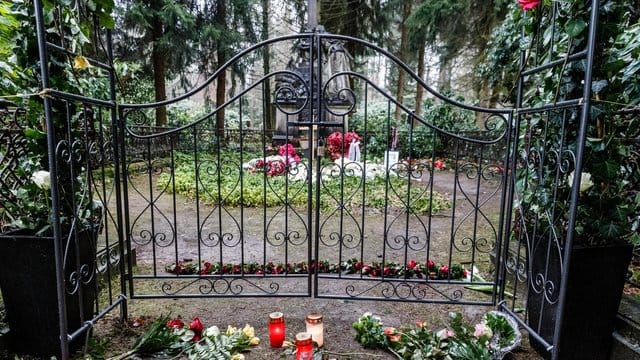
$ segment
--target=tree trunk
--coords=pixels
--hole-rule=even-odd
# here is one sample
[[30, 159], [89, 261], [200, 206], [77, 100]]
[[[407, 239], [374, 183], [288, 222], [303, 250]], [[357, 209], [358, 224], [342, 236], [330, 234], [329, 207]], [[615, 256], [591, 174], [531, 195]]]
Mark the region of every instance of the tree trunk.
[[[268, 130], [271, 130], [275, 128], [275, 124], [273, 120], [272, 112], [270, 79], [266, 78], [264, 82], [263, 106], [264, 122], [263, 126]], [[269, 26], [270, 0], [262, 0], [262, 40], [267, 40], [269, 37]], [[270, 56], [269, 47], [265, 46], [262, 50], [263, 72], [265, 76], [270, 73]]]
[[[422, 101], [423, 103], [424, 88], [421, 83], [417, 83], [416, 87], [415, 104], [415, 113], [418, 117], [422, 116], [423, 110]], [[425, 46], [420, 46], [418, 50], [418, 75], [420, 79], [425, 80]]]
[[[408, 29], [406, 23], [407, 18], [410, 16], [413, 2], [413, 0], [406, 0], [403, 5], [403, 15], [401, 25], [400, 47], [398, 56], [401, 61], [406, 63], [408, 58]], [[396, 92], [396, 100], [399, 104], [403, 104], [404, 91], [405, 89], [406, 75], [405, 71], [399, 68], [398, 71], [397, 87]], [[402, 112], [400, 107], [396, 105], [395, 116], [396, 120], [400, 119]]]
[[452, 59], [447, 55], [445, 54], [440, 56], [439, 72], [438, 83], [438, 88], [439, 92], [446, 92], [451, 90], [451, 85], [452, 63]]
[[[217, 79], [216, 94], [216, 106], [218, 110], [216, 113], [216, 129], [218, 136], [224, 136], [225, 120], [224, 122], [225, 116], [224, 108], [219, 107], [224, 104], [226, 97], [226, 70], [220, 73]], [[217, 0], [216, 13], [214, 21], [218, 26], [221, 30], [225, 27], [226, 15], [226, 0]], [[217, 63], [219, 68], [227, 61], [226, 44], [222, 41], [217, 41]]]
[[[166, 71], [166, 64], [164, 52], [159, 44], [159, 40], [163, 35], [163, 24], [161, 19], [156, 14], [152, 20], [152, 36], [153, 40], [152, 57], [152, 63], [154, 75], [155, 102], [166, 100], [166, 85], [165, 81]], [[156, 113], [155, 126], [167, 126], [167, 112], [165, 106], [156, 107]]]

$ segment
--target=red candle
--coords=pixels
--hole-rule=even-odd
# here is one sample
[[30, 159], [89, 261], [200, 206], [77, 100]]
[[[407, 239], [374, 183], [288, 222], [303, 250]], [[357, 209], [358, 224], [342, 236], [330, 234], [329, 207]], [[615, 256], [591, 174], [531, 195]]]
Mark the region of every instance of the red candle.
[[282, 347], [285, 337], [285, 323], [283, 315], [281, 312], [274, 312], [269, 315], [269, 330], [270, 346], [278, 348]]
[[313, 345], [312, 338], [310, 333], [298, 333], [296, 336], [296, 343], [295, 341], [296, 349], [296, 360], [313, 360]]

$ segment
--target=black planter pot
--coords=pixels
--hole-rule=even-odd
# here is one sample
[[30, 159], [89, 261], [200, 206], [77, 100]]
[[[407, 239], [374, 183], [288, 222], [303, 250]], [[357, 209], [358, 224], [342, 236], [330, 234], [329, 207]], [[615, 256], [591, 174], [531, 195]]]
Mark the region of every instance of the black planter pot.
[[[60, 357], [60, 337], [55, 272], [54, 239], [50, 237], [37, 237], [14, 233], [0, 235], [0, 287], [9, 326], [9, 345], [12, 351], [45, 357], [56, 356]], [[83, 230], [78, 233], [77, 238], [72, 239], [65, 262], [65, 273], [67, 293], [66, 302], [68, 329], [70, 333], [80, 328], [82, 320], [91, 320], [95, 310], [96, 291], [95, 274], [96, 238], [93, 231]], [[81, 268], [80, 274], [76, 272], [76, 240], [78, 241], [79, 257]], [[83, 343], [82, 338], [69, 344], [72, 348], [76, 348]], [[79, 295], [81, 286], [82, 304]], [[78, 289], [72, 289], [77, 283]]]
[[[589, 247], [575, 248], [572, 253], [567, 292], [567, 297], [559, 347], [559, 359], [609, 359], [615, 320], [621, 298], [626, 275], [632, 252], [632, 245], [621, 245], [617, 246]], [[552, 343], [557, 316], [556, 311], [561, 276], [560, 257], [558, 251], [545, 251], [532, 254], [529, 259], [532, 263], [527, 301], [528, 318], [529, 324], [533, 329], [539, 329], [539, 333], [547, 342]], [[550, 353], [537, 341], [530, 336], [531, 345], [545, 358], [550, 358]], [[539, 290], [544, 287], [547, 291], [547, 296]], [[539, 249], [547, 249], [544, 244]], [[536, 278], [544, 281], [536, 283]], [[546, 272], [546, 282], [544, 276]]]

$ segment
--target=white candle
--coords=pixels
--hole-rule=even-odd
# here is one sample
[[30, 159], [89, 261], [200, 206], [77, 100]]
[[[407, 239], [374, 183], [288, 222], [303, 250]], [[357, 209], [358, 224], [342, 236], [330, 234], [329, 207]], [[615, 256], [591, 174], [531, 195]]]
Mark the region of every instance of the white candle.
[[313, 341], [317, 343], [318, 347], [323, 347], [323, 316], [317, 313], [313, 313], [306, 316], [306, 332], [311, 334]]

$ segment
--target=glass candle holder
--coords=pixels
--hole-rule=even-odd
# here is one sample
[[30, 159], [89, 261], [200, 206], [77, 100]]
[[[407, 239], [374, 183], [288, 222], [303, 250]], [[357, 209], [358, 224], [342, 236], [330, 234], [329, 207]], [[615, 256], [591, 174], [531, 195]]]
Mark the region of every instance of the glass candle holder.
[[270, 346], [277, 348], [282, 347], [285, 337], [285, 322], [284, 318], [283, 313], [279, 312], [274, 312], [269, 315], [269, 332]]
[[311, 334], [304, 332], [296, 334], [296, 339], [295, 343], [296, 347], [296, 360], [313, 360], [313, 343], [312, 339]]
[[318, 347], [323, 347], [323, 315], [316, 313], [312, 313], [307, 316], [305, 320], [306, 324], [306, 332], [311, 334], [312, 340], [316, 343]]

